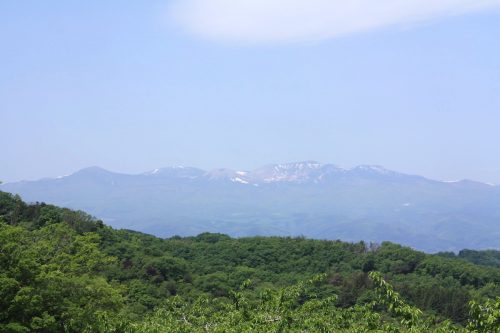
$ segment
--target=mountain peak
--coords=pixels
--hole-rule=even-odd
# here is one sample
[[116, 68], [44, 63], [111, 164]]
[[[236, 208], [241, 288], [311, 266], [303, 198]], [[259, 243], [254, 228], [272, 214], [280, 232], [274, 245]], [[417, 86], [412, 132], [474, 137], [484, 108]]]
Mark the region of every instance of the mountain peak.
[[231, 179], [236, 173], [236, 171], [230, 169], [224, 168], [218, 168], [205, 173], [205, 177], [206, 177], [210, 180], [224, 180]]
[[303, 182], [311, 179], [314, 172], [321, 169], [324, 165], [315, 161], [304, 161], [300, 162], [296, 162], [268, 165], [251, 172], [251, 177], [258, 180], [268, 183], [282, 181]]
[[192, 178], [196, 178], [203, 175], [204, 171], [200, 169], [192, 167], [187, 167], [179, 165], [177, 166], [170, 166], [161, 168], [157, 168], [147, 172], [141, 174], [145, 176], [168, 177]]
[[112, 173], [112, 172], [98, 166], [89, 166], [91, 167], [84, 168], [74, 173], [73, 174], [73, 175], [84, 174], [90, 175], [91, 174], [108, 174]]
[[276, 170], [280, 169], [283, 170], [299, 170], [316, 169], [320, 168], [324, 165], [320, 163], [315, 161], [303, 161], [299, 162], [292, 162], [288, 163], [276, 164], [273, 165]]

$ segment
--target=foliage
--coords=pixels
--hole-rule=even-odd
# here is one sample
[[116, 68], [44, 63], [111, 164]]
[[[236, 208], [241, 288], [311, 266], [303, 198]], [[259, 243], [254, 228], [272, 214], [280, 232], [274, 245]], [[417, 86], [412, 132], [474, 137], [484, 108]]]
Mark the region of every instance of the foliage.
[[[205, 233], [194, 237], [162, 239], [129, 230], [114, 230], [84, 213], [40, 203], [26, 204], [19, 197], [0, 192], [0, 332], [347, 332], [495, 332], [499, 326], [500, 269], [472, 263], [450, 254], [429, 255], [392, 243], [372, 244], [276, 237], [258, 237], [234, 239], [225, 235]], [[496, 252], [465, 252], [461, 257], [490, 259]]]
[[[340, 332], [348, 333], [361, 332], [411, 332], [415, 333], [432, 332], [436, 333], [453, 332], [458, 333], [487, 332], [494, 333], [500, 329], [499, 314], [491, 311], [490, 306], [499, 306], [490, 302], [482, 306], [471, 304], [471, 319], [466, 329], [447, 321], [436, 323], [430, 318], [422, 318], [422, 312], [406, 303], [382, 277], [380, 273], [374, 272], [369, 275], [376, 285], [375, 293], [379, 301], [347, 308], [336, 307], [336, 296], [321, 299], [311, 292], [311, 288], [326, 277], [318, 276], [306, 282], [277, 290], [267, 290], [261, 293], [258, 300], [254, 302], [247, 298], [246, 288], [250, 287], [250, 282], [246, 280], [239, 292], [231, 292], [230, 299], [211, 298], [202, 296], [192, 303], [187, 302], [178, 296], [169, 299], [166, 305], [140, 321], [114, 327], [107, 318], [102, 317], [92, 326], [93, 331], [108, 332], [121, 330], [130, 333], [154, 333], [169, 332], [173, 333], [190, 332], [211, 332], [215, 333], [230, 332]], [[376, 310], [380, 304], [386, 305], [400, 322]]]
[[66, 224], [52, 224], [33, 231], [0, 223], [0, 303], [1, 307], [0, 320], [0, 331], [38, 332], [57, 331], [79, 332], [92, 321], [97, 311], [116, 312], [123, 306], [123, 299], [120, 288], [115, 288], [99, 272], [113, 261], [99, 250], [99, 236], [93, 232], [79, 235]]
[[436, 254], [443, 257], [452, 258], [457, 258], [465, 260], [473, 263], [477, 265], [481, 265], [495, 267], [500, 268], [500, 251], [496, 250], [485, 250], [481, 251], [465, 249], [459, 252], [457, 256], [454, 252], [441, 252]]
[[470, 302], [470, 313], [471, 319], [467, 327], [475, 332], [500, 332], [500, 297], [497, 297], [496, 300], [491, 299], [487, 300], [484, 304], [480, 304], [474, 301]]

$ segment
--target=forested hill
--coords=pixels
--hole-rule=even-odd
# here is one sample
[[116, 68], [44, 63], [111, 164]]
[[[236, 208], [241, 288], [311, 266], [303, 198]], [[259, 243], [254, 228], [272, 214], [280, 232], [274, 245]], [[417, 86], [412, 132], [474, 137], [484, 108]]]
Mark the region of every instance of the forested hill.
[[437, 254], [444, 257], [453, 258], [458, 258], [466, 260], [479, 265], [490, 266], [500, 268], [500, 251], [496, 250], [487, 250], [481, 251], [471, 250], [465, 249], [456, 254], [452, 252], [441, 252]]
[[[162, 239], [133, 231], [113, 229], [84, 213], [41, 203], [27, 204], [17, 197], [0, 191], [0, 332], [407, 332], [497, 332], [500, 327], [500, 289], [500, 271], [495, 260], [497, 252], [480, 251], [457, 256], [450, 253], [430, 255], [391, 243], [377, 245], [278, 237], [258, 237], [234, 239], [222, 234], [205, 233], [194, 237]], [[483, 264], [476, 265], [464, 259]]]

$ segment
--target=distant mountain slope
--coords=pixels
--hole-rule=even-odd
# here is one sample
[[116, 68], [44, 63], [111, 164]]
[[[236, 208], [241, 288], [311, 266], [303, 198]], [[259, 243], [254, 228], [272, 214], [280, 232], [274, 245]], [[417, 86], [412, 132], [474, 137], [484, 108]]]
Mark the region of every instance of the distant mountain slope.
[[96, 167], [86, 168], [66, 177], [2, 184], [0, 190], [18, 194], [28, 201], [42, 201], [89, 212], [115, 227], [123, 227], [155, 234], [159, 236], [194, 235], [204, 232], [220, 232], [235, 236], [268, 235], [303, 235], [314, 238], [326, 239], [361, 240], [380, 242], [386, 240], [397, 242], [426, 251], [455, 251], [463, 248], [480, 249], [500, 249], [500, 187], [471, 181], [443, 182], [387, 170], [379, 166], [360, 166], [350, 169], [344, 169], [328, 163], [305, 162], [270, 165], [251, 171], [220, 169], [209, 171], [187, 167], [174, 167], [158, 169], [138, 175], [119, 174]]

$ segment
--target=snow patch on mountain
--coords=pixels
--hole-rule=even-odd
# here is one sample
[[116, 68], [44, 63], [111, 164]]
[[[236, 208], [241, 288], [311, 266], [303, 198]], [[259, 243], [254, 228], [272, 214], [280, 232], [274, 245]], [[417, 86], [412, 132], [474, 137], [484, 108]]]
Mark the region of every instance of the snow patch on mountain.
[[249, 182], [241, 178], [237, 177], [233, 178], [231, 178], [231, 181], [240, 183], [245, 184], [249, 184]]

